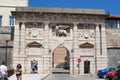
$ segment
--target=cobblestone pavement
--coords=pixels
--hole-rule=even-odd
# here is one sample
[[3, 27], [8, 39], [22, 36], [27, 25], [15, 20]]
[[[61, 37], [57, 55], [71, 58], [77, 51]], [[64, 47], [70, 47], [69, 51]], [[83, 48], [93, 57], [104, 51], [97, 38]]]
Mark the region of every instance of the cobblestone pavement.
[[[106, 79], [101, 79], [96, 76], [84, 75], [77, 75], [63, 74], [49, 74], [51, 75], [45, 74], [23, 74], [22, 79], [23, 80], [104, 80]], [[15, 75], [11, 75], [13, 76], [9, 77], [9, 80], [16, 80], [16, 76]]]
[[[23, 74], [22, 76], [22, 80], [40, 80], [47, 76], [49, 74]], [[17, 80], [15, 74], [11, 76], [7, 79], [12, 80]]]
[[85, 76], [81, 75], [76, 75], [62, 74], [52, 74], [50, 75], [44, 79], [42, 80], [104, 80], [106, 79], [101, 79], [96, 76], [84, 75]]

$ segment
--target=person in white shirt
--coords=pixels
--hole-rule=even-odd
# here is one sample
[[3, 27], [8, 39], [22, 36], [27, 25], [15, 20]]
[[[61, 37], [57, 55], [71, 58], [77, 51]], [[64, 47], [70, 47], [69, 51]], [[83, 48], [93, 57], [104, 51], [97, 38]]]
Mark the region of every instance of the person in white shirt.
[[2, 74], [0, 69], [0, 80], [2, 80]]
[[8, 76], [7, 70], [7, 66], [5, 66], [5, 62], [2, 62], [2, 66], [1, 64], [0, 69], [2, 75], [2, 79], [5, 80], [7, 80], [7, 74]]

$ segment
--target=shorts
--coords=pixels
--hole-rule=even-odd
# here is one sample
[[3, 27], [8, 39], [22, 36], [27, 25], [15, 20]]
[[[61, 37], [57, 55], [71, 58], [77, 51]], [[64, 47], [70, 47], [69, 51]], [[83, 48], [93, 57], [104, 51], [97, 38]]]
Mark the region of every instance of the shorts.
[[21, 74], [16, 74], [16, 76], [21, 76]]

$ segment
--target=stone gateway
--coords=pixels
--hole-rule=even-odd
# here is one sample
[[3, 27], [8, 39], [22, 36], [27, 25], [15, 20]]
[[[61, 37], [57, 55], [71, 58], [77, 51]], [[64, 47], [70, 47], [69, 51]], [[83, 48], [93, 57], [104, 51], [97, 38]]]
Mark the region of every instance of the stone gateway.
[[[106, 41], [105, 24], [105, 20], [107, 16], [104, 12], [104, 10], [100, 10], [80, 9], [58, 8], [38, 8], [20, 7], [15, 9], [17, 11], [13, 11], [12, 14], [15, 18], [15, 26], [14, 39], [13, 60], [13, 67], [15, 68], [18, 63], [22, 64], [24, 73], [30, 73], [31, 71], [31, 61], [35, 60], [36, 62], [37, 60], [37, 73], [50, 73], [60, 71], [66, 71], [71, 74], [95, 74], [98, 69], [102, 69], [107, 67], [107, 54]], [[77, 59], [80, 58], [81, 60], [80, 64], [78, 69], [78, 64]]]

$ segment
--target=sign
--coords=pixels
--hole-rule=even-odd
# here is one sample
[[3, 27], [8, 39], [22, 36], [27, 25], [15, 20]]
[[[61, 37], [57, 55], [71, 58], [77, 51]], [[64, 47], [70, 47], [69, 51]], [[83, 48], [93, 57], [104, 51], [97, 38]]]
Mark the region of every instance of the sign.
[[79, 64], [81, 61], [81, 59], [79, 57], [77, 61], [78, 61]]

